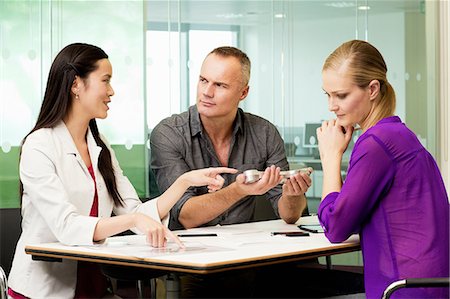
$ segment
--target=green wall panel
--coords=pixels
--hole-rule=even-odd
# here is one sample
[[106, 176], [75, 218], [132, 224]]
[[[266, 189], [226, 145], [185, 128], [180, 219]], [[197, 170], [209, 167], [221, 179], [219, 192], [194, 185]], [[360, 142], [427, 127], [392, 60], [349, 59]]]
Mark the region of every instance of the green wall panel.
[[129, 150], [126, 149], [124, 145], [112, 145], [117, 158], [124, 173], [128, 178], [133, 185], [136, 190], [140, 198], [146, 197], [146, 177], [147, 179], [146, 170], [147, 168], [144, 156], [148, 154], [144, 145], [135, 145]]
[[[10, 152], [6, 153], [0, 150], [0, 208], [17, 208], [20, 206], [19, 195], [18, 162], [19, 164], [19, 147], [12, 147]], [[146, 197], [146, 179], [147, 179], [145, 159], [146, 149], [144, 145], [134, 145], [132, 149], [128, 150], [122, 145], [112, 145], [123, 171], [135, 188], [140, 198]]]
[[15, 208], [19, 207], [19, 194], [18, 171], [18, 167], [19, 147], [12, 147], [10, 152], [5, 153], [0, 149], [0, 208]]

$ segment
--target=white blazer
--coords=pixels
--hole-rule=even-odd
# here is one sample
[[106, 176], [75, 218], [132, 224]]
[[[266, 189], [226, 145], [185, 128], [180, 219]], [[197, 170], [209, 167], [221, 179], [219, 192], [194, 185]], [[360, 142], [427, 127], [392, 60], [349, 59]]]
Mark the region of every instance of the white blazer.
[[53, 242], [59, 242], [69, 245], [92, 245], [94, 228], [101, 217], [110, 217], [113, 211], [117, 215], [135, 212], [145, 213], [154, 219], [160, 221], [156, 205], [157, 199], [142, 203], [128, 179], [124, 176], [112, 149], [111, 151], [112, 159], [118, 190], [125, 202], [124, 207], [114, 207], [113, 200], [109, 195], [103, 179], [98, 168], [98, 159], [101, 149], [96, 143], [90, 130], [87, 135], [87, 142], [93, 168], [95, 173], [99, 204], [99, 217], [93, 217], [89, 216], [94, 197], [94, 182], [74, 143], [66, 125], [62, 122], [55, 127], [37, 130], [28, 136], [22, 148], [20, 163], [20, 176], [24, 189], [22, 200], [22, 233], [17, 245], [11, 271], [9, 277], [9, 286], [15, 291], [31, 298], [73, 298], [76, 284], [77, 262], [68, 260], [61, 262], [55, 262], [33, 261], [30, 255], [25, 254], [24, 247], [29, 244]]

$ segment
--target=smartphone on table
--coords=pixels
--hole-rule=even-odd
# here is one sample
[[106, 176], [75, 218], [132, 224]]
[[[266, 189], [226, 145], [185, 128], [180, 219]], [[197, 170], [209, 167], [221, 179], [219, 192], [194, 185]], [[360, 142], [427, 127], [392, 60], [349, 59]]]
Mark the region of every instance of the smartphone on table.
[[321, 225], [298, 225], [298, 229], [299, 228], [302, 230], [313, 233], [324, 233], [324, 230]]

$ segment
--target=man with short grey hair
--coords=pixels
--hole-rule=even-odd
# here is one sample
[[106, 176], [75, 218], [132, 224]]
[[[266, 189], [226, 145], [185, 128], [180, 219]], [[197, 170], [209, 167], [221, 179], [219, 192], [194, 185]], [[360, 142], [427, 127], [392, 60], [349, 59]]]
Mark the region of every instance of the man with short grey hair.
[[243, 111], [238, 106], [248, 95], [251, 63], [245, 52], [233, 47], [219, 47], [210, 52], [203, 62], [197, 87], [197, 104], [185, 112], [165, 119], [156, 126], [151, 135], [152, 167], [161, 191], [166, 190], [178, 176], [189, 170], [217, 166], [227, 166], [243, 171], [251, 169], [265, 170], [264, 175], [257, 183], [245, 184], [243, 175], [224, 175], [225, 183], [222, 189], [214, 193], [208, 193], [206, 188], [190, 188], [171, 210], [169, 225], [170, 229], [178, 229], [221, 224], [229, 224], [247, 222], [252, 219], [255, 209], [255, 196], [264, 195], [271, 203], [275, 213], [288, 223], [295, 223], [306, 206], [305, 193], [311, 184], [311, 180], [308, 175], [301, 173], [295, 175], [280, 186], [280, 170], [287, 170], [289, 166], [286, 158], [283, 141], [275, 126], [265, 119]]

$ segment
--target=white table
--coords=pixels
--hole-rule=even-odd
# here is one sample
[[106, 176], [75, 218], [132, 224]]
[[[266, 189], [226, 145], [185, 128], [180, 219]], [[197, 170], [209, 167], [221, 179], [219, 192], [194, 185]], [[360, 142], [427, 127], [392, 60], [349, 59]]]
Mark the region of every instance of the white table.
[[214, 233], [218, 236], [210, 237], [197, 237], [181, 238], [187, 249], [181, 250], [173, 243], [168, 243], [168, 247], [160, 249], [154, 248], [147, 245], [144, 236], [134, 235], [108, 238], [104, 244], [93, 246], [67, 246], [59, 243], [31, 244], [25, 247], [26, 253], [33, 255], [33, 259], [40, 259], [58, 261], [63, 259], [82, 260], [99, 263], [155, 269], [173, 272], [186, 273], [206, 274], [230, 270], [247, 268], [266, 265], [294, 262], [304, 259], [356, 251], [360, 249], [358, 236], [353, 236], [343, 243], [335, 244], [330, 243], [322, 233], [315, 234], [311, 233], [308, 237], [271, 236], [271, 232], [280, 231], [298, 231], [297, 225], [317, 223], [317, 217], [303, 217], [294, 225], [290, 225], [281, 220], [275, 220], [242, 224], [191, 229], [180, 231], [174, 233]]

